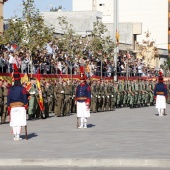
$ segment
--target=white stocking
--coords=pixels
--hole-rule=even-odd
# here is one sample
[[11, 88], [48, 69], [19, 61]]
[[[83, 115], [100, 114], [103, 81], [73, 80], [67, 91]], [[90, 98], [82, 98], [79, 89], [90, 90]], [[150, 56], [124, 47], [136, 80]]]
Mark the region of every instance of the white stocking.
[[83, 126], [83, 124], [84, 118], [82, 117], [80, 118], [81, 126]]
[[16, 127], [17, 129], [17, 137], [21, 136], [20, 135], [21, 129], [21, 127], [20, 126]]
[[84, 118], [84, 124], [87, 125], [87, 118]]
[[162, 109], [158, 108], [159, 117], [161, 114], [161, 110]]
[[164, 110], [162, 107], [161, 112], [161, 116], [163, 116]]
[[14, 136], [18, 135], [17, 134], [17, 127], [12, 127]]

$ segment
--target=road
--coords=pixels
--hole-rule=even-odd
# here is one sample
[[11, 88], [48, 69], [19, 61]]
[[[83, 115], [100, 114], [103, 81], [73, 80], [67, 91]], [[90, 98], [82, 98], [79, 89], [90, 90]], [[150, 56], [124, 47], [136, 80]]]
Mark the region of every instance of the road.
[[[170, 167], [170, 143], [169, 145], [170, 137], [170, 114], [168, 114], [168, 110], [170, 110], [170, 105], [167, 106], [167, 116], [163, 117], [156, 116], [157, 110], [153, 107], [138, 108], [134, 109], [124, 108], [111, 112], [92, 113], [88, 121], [88, 129], [76, 129], [76, 115], [72, 115], [68, 117], [56, 117], [52, 113], [50, 118], [45, 120], [28, 121], [28, 127], [29, 141], [24, 140], [16, 142], [11, 139], [13, 138], [9, 124], [0, 125], [0, 166], [10, 164], [14, 166], [19, 165], [46, 166], [52, 165], [59, 166], [69, 166], [67, 167], [76, 166], [81, 167], [96, 166], [103, 167], [108, 166], [113, 167], [117, 166], [120, 167], [124, 166], [129, 167], [132, 165], [138, 167], [146, 166], [149, 167], [153, 166], [156, 167]], [[22, 137], [24, 137], [24, 129], [22, 132]]]

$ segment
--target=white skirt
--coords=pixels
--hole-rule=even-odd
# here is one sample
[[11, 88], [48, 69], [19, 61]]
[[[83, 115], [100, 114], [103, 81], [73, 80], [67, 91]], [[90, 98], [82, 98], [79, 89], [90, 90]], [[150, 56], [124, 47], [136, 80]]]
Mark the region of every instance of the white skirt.
[[86, 118], [90, 117], [90, 108], [88, 111], [85, 103], [86, 102], [77, 102], [77, 117], [86, 117]]
[[156, 100], [156, 108], [164, 108], [165, 110], [166, 106], [166, 100], [165, 96], [161, 95], [157, 95]]
[[14, 107], [16, 108], [11, 108], [11, 111], [10, 116], [11, 114], [10, 119], [10, 127], [19, 126], [26, 126], [27, 122], [26, 124], [26, 111], [24, 107]]

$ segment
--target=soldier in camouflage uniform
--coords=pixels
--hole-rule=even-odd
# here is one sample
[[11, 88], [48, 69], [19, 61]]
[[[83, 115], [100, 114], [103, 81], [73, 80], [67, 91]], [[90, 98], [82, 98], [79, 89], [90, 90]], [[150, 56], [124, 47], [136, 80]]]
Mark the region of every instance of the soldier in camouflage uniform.
[[29, 92], [29, 109], [28, 107], [29, 120], [35, 119], [35, 116], [38, 105], [37, 97], [39, 96], [38, 89], [36, 85], [36, 80], [33, 78], [30, 79], [31, 87], [28, 92]]
[[167, 99], [167, 103], [170, 104], [170, 80], [168, 78], [167, 85], [167, 92], [168, 96]]
[[77, 81], [75, 80], [71, 82], [71, 91], [72, 89], [71, 98], [72, 98], [71, 101], [71, 111], [72, 113], [76, 113], [76, 108], [75, 99], [76, 89], [77, 85]]
[[114, 81], [109, 83], [110, 89], [110, 94], [111, 92], [110, 99], [110, 109], [111, 111], [115, 110], [116, 96], [116, 90], [114, 85]]
[[2, 123], [2, 119], [3, 109], [3, 93], [2, 80], [0, 78], [0, 111], [1, 121]]
[[118, 91], [117, 102], [116, 106], [117, 104], [117, 108], [119, 108], [123, 107], [123, 84], [122, 80], [118, 80]]
[[142, 97], [143, 93], [141, 80], [140, 78], [138, 81], [138, 99], [137, 103], [138, 107], [141, 107], [142, 105]]
[[138, 107], [138, 106], [139, 102], [138, 104], [139, 100], [138, 102], [139, 90], [139, 86], [137, 81], [135, 80], [133, 80], [134, 88], [134, 100], [133, 105], [134, 107]]
[[102, 80], [100, 85], [100, 89], [99, 93], [101, 97], [100, 96], [100, 100], [99, 104], [101, 107], [101, 111], [104, 111], [105, 109], [105, 101], [106, 103], [105, 96], [105, 92], [106, 94], [105, 89], [105, 85], [103, 80]]
[[52, 83], [48, 81], [47, 81], [45, 85], [45, 90], [47, 94], [47, 99], [48, 103], [49, 113], [52, 113], [53, 99], [54, 95], [54, 91], [52, 90], [54, 90], [52, 86]]
[[128, 80], [126, 80], [124, 81], [123, 90], [123, 97], [124, 95], [123, 100], [123, 105], [124, 107], [128, 106], [128, 102], [127, 104], [128, 98]]
[[131, 109], [132, 107], [133, 109], [134, 97], [134, 86], [133, 81], [130, 80], [130, 82], [128, 86], [128, 103]]
[[63, 116], [64, 101], [64, 89], [62, 80], [60, 80], [60, 81], [56, 86], [55, 88], [54, 86], [54, 97], [56, 101], [55, 100], [55, 104], [54, 111], [56, 116], [59, 117]]
[[[41, 82], [41, 87], [42, 95], [43, 99], [44, 111], [45, 118], [49, 117], [49, 110], [48, 103], [47, 94], [47, 90], [45, 86], [46, 84], [44, 81], [43, 85]], [[42, 118], [44, 118], [42, 114], [41, 117]]]
[[72, 93], [72, 87], [69, 81], [68, 82], [64, 81], [66, 82], [63, 82], [64, 91], [65, 91], [64, 106], [64, 116], [69, 116], [71, 111], [71, 99], [72, 95], [71, 97]]
[[8, 87], [8, 82], [6, 81], [4, 81], [2, 86], [3, 90], [3, 106], [2, 110], [1, 123], [5, 123], [8, 112], [7, 114], [7, 98], [9, 86]]
[[143, 80], [140, 81], [141, 89], [141, 106], [143, 107], [145, 104], [145, 93], [146, 95], [145, 86], [145, 81]]
[[97, 93], [97, 87], [96, 86], [97, 84], [95, 80], [93, 80], [91, 86], [91, 92], [92, 96], [91, 97], [91, 108], [93, 113], [96, 113], [97, 111], [97, 98], [98, 100], [97, 96], [98, 98]]
[[97, 93], [97, 112], [100, 111], [101, 111], [101, 102], [102, 98], [100, 97], [102, 97], [100, 92], [100, 88], [101, 84], [100, 86], [100, 80], [98, 80], [97, 83], [96, 87]]
[[149, 81], [148, 90], [148, 95], [150, 107], [151, 106], [155, 105], [154, 104], [154, 85], [152, 80]]
[[105, 111], [110, 111], [111, 110], [110, 105], [111, 100], [110, 102], [111, 99], [111, 93], [109, 84], [107, 80], [105, 82], [105, 88], [104, 86], [105, 92]]
[[147, 80], [145, 80], [145, 95], [144, 106], [147, 107], [149, 102], [149, 90], [150, 92], [149, 85], [149, 81]]

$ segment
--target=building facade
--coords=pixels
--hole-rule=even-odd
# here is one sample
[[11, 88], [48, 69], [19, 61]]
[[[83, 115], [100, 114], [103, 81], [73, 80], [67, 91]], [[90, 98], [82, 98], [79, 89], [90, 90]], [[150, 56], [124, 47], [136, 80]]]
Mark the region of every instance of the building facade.
[[[168, 49], [170, 49], [170, 38], [168, 42], [168, 37], [170, 37], [170, 29], [169, 30], [168, 34], [167, 35], [168, 23], [170, 27], [170, 19], [168, 20], [168, 7], [170, 8], [168, 4], [170, 0], [118, 0], [119, 6], [119, 22], [122, 23], [142, 23], [142, 34], [137, 36], [137, 41], [140, 42], [145, 38], [145, 32], [149, 31], [151, 34], [150, 38], [154, 40], [155, 41], [155, 45], [161, 50], [162, 55], [168, 55]], [[99, 11], [103, 13], [103, 17], [102, 19], [103, 23], [114, 23], [114, 0], [88, 0], [88, 4], [86, 4], [86, 0], [73, 0], [73, 11], [91, 10], [95, 10]], [[119, 31], [120, 35], [125, 33], [123, 32], [127, 31], [125, 29], [122, 33], [120, 32]], [[126, 43], [128, 44], [128, 38]], [[169, 12], [169, 16], [170, 18], [170, 13]], [[121, 42], [121, 38], [120, 36], [120, 40]]]
[[170, 58], [170, 0], [168, 0], [168, 52]]

